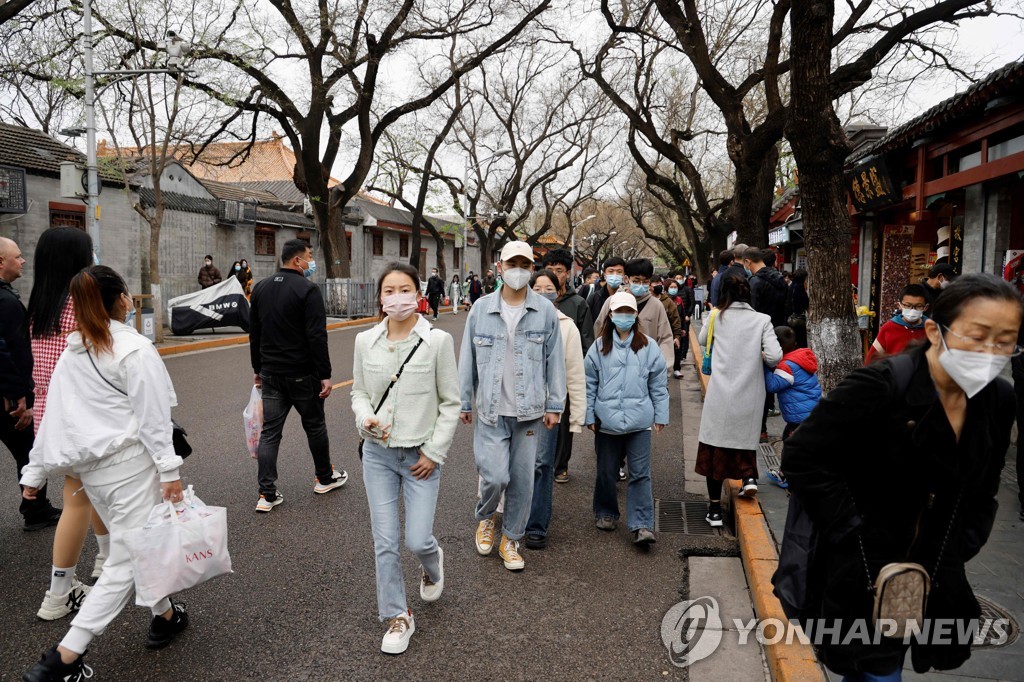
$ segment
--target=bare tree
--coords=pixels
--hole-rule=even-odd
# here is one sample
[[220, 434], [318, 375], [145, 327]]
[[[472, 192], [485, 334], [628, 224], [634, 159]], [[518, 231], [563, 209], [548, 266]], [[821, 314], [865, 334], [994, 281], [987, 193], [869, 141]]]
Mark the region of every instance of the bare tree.
[[0, 5], [0, 24], [6, 23], [32, 4], [36, 0], [7, 0]]

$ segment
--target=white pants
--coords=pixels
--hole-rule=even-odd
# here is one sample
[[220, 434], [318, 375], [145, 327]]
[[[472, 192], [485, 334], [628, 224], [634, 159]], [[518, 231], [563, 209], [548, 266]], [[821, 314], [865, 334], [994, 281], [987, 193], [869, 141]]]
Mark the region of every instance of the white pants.
[[[153, 508], [162, 501], [159, 473], [149, 455], [143, 455], [104, 469], [82, 473], [83, 486], [94, 508], [110, 532], [110, 550], [100, 577], [84, 601], [77, 615], [71, 623], [71, 630], [62, 645], [81, 655], [92, 638], [101, 634], [126, 605], [134, 591], [134, 574], [128, 551], [123, 539], [125, 531], [144, 526]], [[151, 608], [154, 616], [162, 614], [171, 608], [170, 600], [165, 599]]]

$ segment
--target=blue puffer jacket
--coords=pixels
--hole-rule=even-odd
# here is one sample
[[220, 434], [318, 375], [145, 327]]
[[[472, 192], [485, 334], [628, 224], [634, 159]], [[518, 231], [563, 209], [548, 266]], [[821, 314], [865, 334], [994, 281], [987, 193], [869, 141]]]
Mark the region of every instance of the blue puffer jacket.
[[809, 415], [821, 398], [821, 389], [816, 373], [818, 366], [817, 358], [810, 349], [800, 348], [784, 355], [782, 361], [776, 366], [775, 370], [765, 369], [766, 390], [770, 393], [777, 393], [781, 412], [786, 423], [799, 424]]
[[656, 341], [650, 337], [646, 346], [638, 352], [633, 352], [630, 347], [633, 337], [632, 333], [624, 340], [613, 334], [613, 347], [607, 356], [600, 353], [603, 339], [598, 339], [590, 348], [585, 359], [585, 369], [587, 388], [587, 405], [586, 426], [600, 420], [600, 430], [607, 433], [624, 434], [648, 429], [654, 424], [669, 424], [669, 398], [667, 386], [667, 368], [662, 354]]

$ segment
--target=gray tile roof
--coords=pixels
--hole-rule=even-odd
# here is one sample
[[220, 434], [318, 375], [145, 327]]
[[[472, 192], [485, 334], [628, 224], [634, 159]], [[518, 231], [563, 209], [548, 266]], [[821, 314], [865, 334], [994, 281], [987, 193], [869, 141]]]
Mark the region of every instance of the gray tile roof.
[[895, 128], [875, 143], [851, 155], [848, 161], [853, 162], [875, 155], [892, 151], [930, 133], [964, 118], [976, 118], [983, 114], [985, 106], [994, 99], [1009, 96], [1018, 96], [1024, 87], [1024, 60], [1009, 63], [963, 91], [938, 104], [917, 117]]
[[315, 225], [313, 220], [302, 213], [262, 206], [257, 206], [257, 222], [269, 224], [274, 224], [286, 226], [297, 227], [303, 229], [313, 229]]
[[[218, 201], [214, 199], [208, 199], [184, 195], [174, 192], [162, 191], [166, 209], [171, 210], [202, 214], [217, 215], [218, 211]], [[144, 207], [149, 208], [155, 205], [153, 189], [144, 187], [138, 190], [141, 202]]]
[[215, 181], [207, 179], [197, 178], [200, 183], [213, 195], [218, 199], [252, 202], [263, 204], [282, 204], [281, 198], [272, 193], [261, 190], [248, 188], [239, 184]]
[[[60, 177], [60, 162], [73, 161], [84, 166], [86, 162], [86, 156], [74, 148], [58, 141], [44, 132], [18, 125], [0, 122], [0, 164], [20, 167], [33, 174]], [[110, 186], [125, 186], [116, 174], [105, 172], [100, 168], [100, 177], [104, 184]]]
[[299, 190], [291, 180], [277, 180], [273, 181], [256, 181], [229, 183], [250, 189], [268, 192], [276, 196], [281, 203], [290, 204], [302, 205], [305, 197]]

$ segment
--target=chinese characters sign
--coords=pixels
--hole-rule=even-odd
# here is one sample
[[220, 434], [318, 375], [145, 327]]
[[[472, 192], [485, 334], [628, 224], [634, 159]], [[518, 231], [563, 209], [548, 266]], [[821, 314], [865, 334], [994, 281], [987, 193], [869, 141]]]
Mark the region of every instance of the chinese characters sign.
[[891, 204], [900, 200], [901, 196], [897, 191], [891, 179], [883, 158], [879, 157], [869, 162], [859, 165], [846, 177], [846, 185], [852, 202], [859, 212]]

